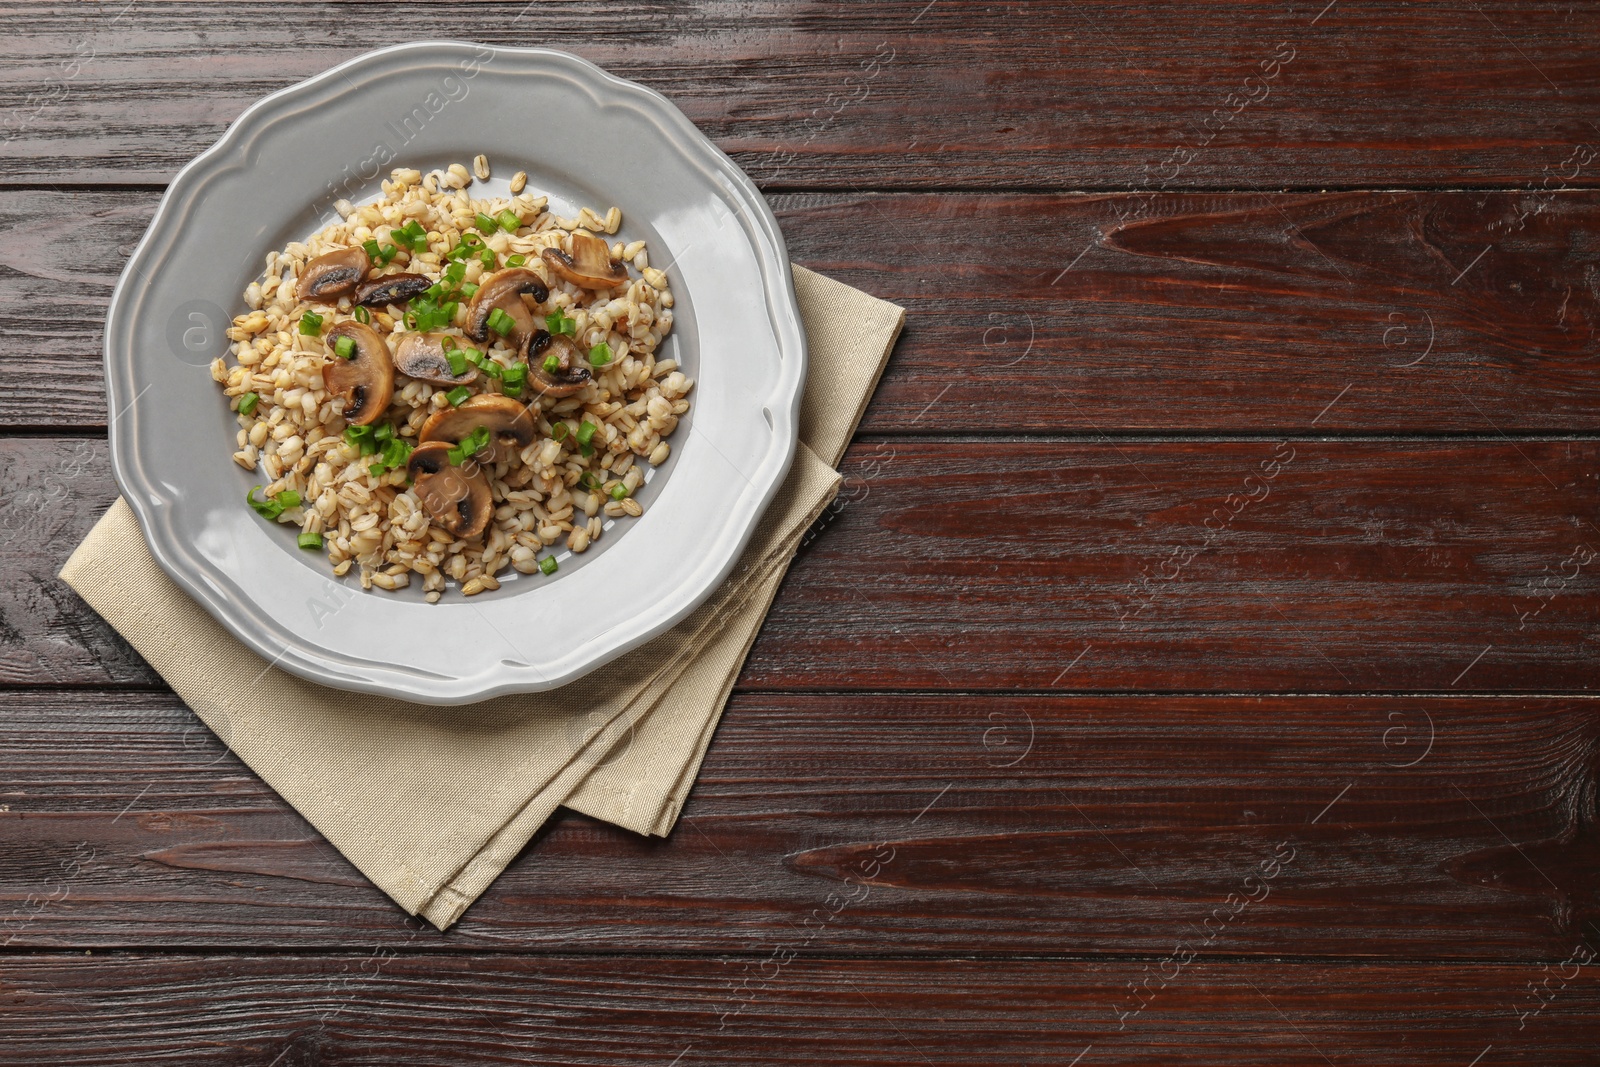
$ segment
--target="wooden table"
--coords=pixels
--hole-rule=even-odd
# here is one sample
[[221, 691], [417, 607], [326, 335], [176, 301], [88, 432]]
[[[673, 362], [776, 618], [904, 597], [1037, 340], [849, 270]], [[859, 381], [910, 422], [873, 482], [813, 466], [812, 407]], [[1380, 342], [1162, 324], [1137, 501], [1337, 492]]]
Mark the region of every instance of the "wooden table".
[[[80, 3], [4, 3], [0, 176], [0, 554], [0, 1060], [6, 1063], [321, 1064], [1553, 1064], [1600, 1063], [1600, 708], [1600, 347], [1600, 5], [1590, 2], [969, 3], [316, 4]], [[570, 813], [559, 816], [446, 936], [408, 919], [230, 754], [54, 573], [115, 494], [107, 460], [99, 333], [110, 288], [174, 169], [212, 142], [249, 101], [370, 47], [440, 35], [570, 49], [669, 96], [764, 187], [799, 262], [906, 306], [909, 324], [844, 466], [847, 491], [789, 573], [675, 833], [655, 842]]]

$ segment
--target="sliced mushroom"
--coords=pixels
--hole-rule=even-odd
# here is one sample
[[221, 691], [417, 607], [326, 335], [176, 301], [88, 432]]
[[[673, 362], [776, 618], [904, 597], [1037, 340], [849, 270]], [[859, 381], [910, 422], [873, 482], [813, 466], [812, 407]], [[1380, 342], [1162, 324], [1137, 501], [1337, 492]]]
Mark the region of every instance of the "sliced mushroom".
[[[325, 336], [330, 353], [329, 361], [323, 368], [324, 383], [329, 392], [344, 397], [343, 418], [352, 425], [367, 425], [377, 420], [387, 409], [393, 394], [394, 368], [387, 344], [370, 326], [351, 320], [336, 324]], [[355, 350], [350, 360], [333, 353], [340, 337], [348, 337], [354, 342]]]
[[522, 347], [537, 328], [533, 315], [522, 298], [525, 293], [541, 304], [549, 295], [548, 288], [537, 273], [525, 267], [515, 267], [496, 272], [481, 281], [468, 306], [468, 320], [465, 332], [476, 341], [484, 342], [490, 339], [489, 319], [497, 307], [512, 319], [514, 325], [506, 340], [515, 347]]
[[581, 390], [593, 377], [587, 356], [570, 336], [564, 335], [551, 336], [543, 331], [527, 346], [525, 355], [529, 368], [529, 381], [544, 395], [560, 398], [570, 396]]
[[558, 276], [580, 287], [599, 290], [609, 289], [626, 282], [628, 277], [625, 266], [610, 257], [610, 249], [603, 240], [591, 234], [575, 230], [570, 237], [570, 254], [558, 248], [548, 248], [542, 251], [541, 258]]
[[393, 304], [402, 304], [431, 288], [434, 283], [423, 275], [412, 273], [397, 273], [367, 280], [355, 290], [354, 303], [370, 307], [381, 307]]
[[299, 279], [296, 294], [298, 300], [332, 304], [352, 293], [370, 269], [370, 259], [365, 249], [358, 245], [326, 253], [311, 260]]
[[443, 440], [420, 445], [413, 450], [408, 460], [407, 471], [413, 482], [415, 494], [433, 523], [458, 538], [473, 539], [483, 536], [494, 510], [491, 487], [482, 469], [468, 469], [451, 464], [448, 455], [451, 445]]
[[486, 461], [492, 461], [500, 455], [499, 449], [504, 448], [508, 456], [532, 442], [537, 427], [528, 408], [520, 402], [502, 394], [481, 394], [470, 398], [457, 407], [444, 409], [431, 416], [423, 425], [419, 434], [419, 442], [457, 443], [482, 426], [489, 430], [492, 449], [482, 455]]
[[401, 335], [393, 356], [394, 366], [399, 372], [411, 378], [444, 385], [464, 385], [475, 381], [478, 376], [478, 369], [469, 362], [463, 374], [459, 376], [453, 374], [441, 337], [432, 334], [406, 333]]

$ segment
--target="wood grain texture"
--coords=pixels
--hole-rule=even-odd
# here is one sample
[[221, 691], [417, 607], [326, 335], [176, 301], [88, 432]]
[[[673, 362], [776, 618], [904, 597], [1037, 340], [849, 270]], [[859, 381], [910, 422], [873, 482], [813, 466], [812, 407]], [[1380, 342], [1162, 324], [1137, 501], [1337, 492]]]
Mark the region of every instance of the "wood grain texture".
[[[627, 5], [598, 18], [580, 5], [453, 5], [450, 37], [567, 49], [663, 92], [766, 188], [962, 187], [1135, 189], [1475, 185], [1527, 187], [1594, 183], [1600, 75], [1591, 59], [1600, 13], [1595, 5], [1494, 1], [1479, 5], [1339, 4], [1313, 2], [986, 4], [960, 0], [790, 4], [702, 1]], [[164, 182], [255, 99], [374, 47], [440, 36], [437, 14], [428, 5], [258, 4], [246, 20], [226, 4], [104, 3], [89, 5], [5, 4], [0, 18], [29, 45], [0, 71], [0, 179], [30, 182]]]
[[[1071, 196], [1025, 195], [778, 195], [772, 199], [796, 261], [908, 308], [908, 325], [863, 425], [877, 432], [1295, 432], [1314, 422], [1321, 432], [1600, 431], [1600, 297], [1585, 280], [1600, 272], [1600, 194], [1455, 193], [1310, 195], [1206, 194]], [[155, 191], [0, 192], [0, 426], [97, 429], [106, 423], [100, 333], [111, 287], [155, 207]]]
[[[1038, 439], [876, 439], [851, 446], [842, 501], [797, 560], [746, 665], [741, 684], [765, 688], [1038, 689], [1243, 692], [1588, 691], [1599, 685], [1600, 517], [1596, 512], [1600, 443], [1592, 440], [1427, 442], [1300, 438], [1105, 442]], [[115, 494], [105, 447], [81, 440], [0, 438], [0, 459], [17, 489], [0, 515], [0, 557], [14, 580], [0, 587], [1, 681], [14, 685], [154, 683], [157, 678], [54, 575]]]
[[[0, 1060], [8, 1064], [902, 1064], [1593, 1064], [1600, 1038], [1600, 507], [1598, 3], [1228, 3], [666, 0], [606, 8], [515, 2], [260, 4], [106, 2], [0, 5], [14, 47], [0, 74], [0, 489]], [[765, 626], [675, 833], [652, 841], [572, 813], [559, 814], [446, 936], [406, 917], [213, 736], [54, 574], [115, 494], [105, 448], [100, 329], [111, 287], [169, 178], [257, 98], [372, 47], [437, 36], [446, 13], [452, 37], [566, 48], [666, 93], [768, 192], [796, 261], [907, 307], [909, 324], [849, 456], [842, 500], [810, 534]]]
[[1138, 961], [794, 960], [766, 975], [742, 961], [611, 958], [597, 960], [387, 956], [202, 958], [176, 956], [97, 958], [46, 956], [8, 960], [0, 996], [0, 1038], [10, 1038], [12, 1064], [60, 1067], [134, 1061], [170, 1064], [449, 1064], [700, 1064], [961, 1065], [1178, 1063], [1199, 1065], [1361, 1063], [1460, 1067], [1492, 1046], [1495, 1064], [1592, 1065], [1594, 1020], [1600, 1001], [1591, 967], [1581, 969], [1538, 1014], [1522, 1018], [1529, 983], [1546, 977], [1539, 968], [1191, 962], [1136, 1015], [1120, 1017], [1150, 967]]
[[836, 521], [797, 562], [747, 665], [743, 684], [759, 687], [850, 686], [1254, 691], [1589, 690], [1600, 681], [1594, 647], [1597, 612], [1596, 442], [1454, 442], [1296, 439], [1088, 442], [1017, 439], [927, 441], [890, 438], [855, 444], [846, 461], [847, 495]]
[[623, 953], [634, 952], [1078, 956], [1096, 954], [1163, 956], [1180, 941], [1204, 956], [1431, 958], [1508, 962], [1559, 959], [1580, 939], [1600, 946], [1599, 721], [1594, 698], [1125, 697], [739, 694], [731, 703], [679, 826], [668, 840], [648, 840], [575, 814], [558, 817], [446, 936], [422, 933], [168, 693], [0, 693], [0, 940], [15, 949], [192, 947]]

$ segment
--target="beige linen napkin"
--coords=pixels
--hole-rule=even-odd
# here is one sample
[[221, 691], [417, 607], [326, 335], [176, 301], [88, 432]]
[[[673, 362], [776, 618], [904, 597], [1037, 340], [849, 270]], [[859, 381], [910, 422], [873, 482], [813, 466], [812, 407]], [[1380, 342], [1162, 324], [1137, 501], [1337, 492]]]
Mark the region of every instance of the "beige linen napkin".
[[500, 698], [465, 707], [440, 708], [328, 689], [273, 668], [237, 641], [165, 576], [146, 548], [130, 508], [118, 499], [68, 560], [60, 575], [129, 641], [229, 747], [398, 904], [444, 929], [457, 920], [561, 804], [641, 833], [665, 835], [675, 823], [735, 679], [802, 535], [833, 498], [840, 480], [836, 470], [904, 321], [903, 309], [796, 266], [794, 279], [811, 352], [797, 456], [791, 473], [729, 580], [684, 622], [602, 670], [552, 692]]

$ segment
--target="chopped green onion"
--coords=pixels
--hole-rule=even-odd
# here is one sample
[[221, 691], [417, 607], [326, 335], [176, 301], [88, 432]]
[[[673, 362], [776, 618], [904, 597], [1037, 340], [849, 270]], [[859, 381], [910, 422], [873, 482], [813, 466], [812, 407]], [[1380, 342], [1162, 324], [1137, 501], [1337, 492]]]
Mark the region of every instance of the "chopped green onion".
[[570, 431], [568, 425], [564, 422], [557, 422], [553, 424], [551, 434], [552, 438], [558, 442], [564, 440]]
[[464, 278], [465, 264], [460, 262], [454, 262], [443, 271], [442, 280], [453, 287], [461, 283]]
[[369, 258], [381, 266], [385, 266], [398, 254], [399, 250], [395, 244], [385, 244], [380, 246], [379, 242], [373, 238], [363, 242], [362, 246], [367, 253]]
[[525, 386], [528, 369], [527, 364], [519, 362], [505, 369], [503, 373], [503, 387], [506, 393], [515, 395], [520, 394]]
[[459, 312], [459, 302], [455, 301], [451, 301], [441, 306], [440, 313], [443, 317], [443, 321], [438, 324], [441, 326], [447, 326], [451, 324]]
[[595, 493], [599, 493], [603, 491], [603, 487], [598, 477], [591, 471], [585, 471], [580, 477], [579, 481], [581, 485]]
[[[465, 386], [458, 386], [448, 391], [446, 395], [448, 401], [453, 407], [458, 406], [466, 400], [471, 395], [471, 391]], [[457, 370], [457, 374], [462, 373]]]
[[488, 317], [487, 324], [490, 329], [502, 336], [508, 335], [515, 327], [515, 321], [501, 307], [494, 307]]
[[370, 324], [370, 314], [368, 310], [365, 306], [357, 305], [353, 310], [353, 314], [356, 320], [364, 324]]
[[580, 454], [586, 458], [592, 456], [594, 449], [592, 442], [598, 427], [595, 423], [585, 421], [580, 423], [576, 435], [578, 441]]
[[260, 398], [258, 394], [254, 392], [247, 392], [241, 396], [238, 407], [238, 412], [243, 415], [250, 415], [256, 408]]
[[323, 539], [320, 533], [307, 531], [300, 534], [298, 538], [298, 546], [302, 549], [323, 549]]
[[496, 219], [484, 213], [481, 212], [476, 215], [475, 225], [480, 231], [486, 234], [495, 232], [499, 227]]
[[247, 495], [247, 503], [259, 514], [266, 519], [275, 521], [288, 509], [299, 506], [301, 502], [300, 494], [292, 490], [285, 490], [276, 495], [259, 500], [255, 499], [255, 493], [263, 487], [258, 485], [251, 488]]
[[558, 569], [558, 563], [554, 556], [547, 556], [539, 561], [539, 568], [542, 573], [547, 576], [555, 573]]
[[589, 353], [589, 361], [593, 367], [601, 367], [606, 365], [612, 360], [612, 353], [608, 344], [601, 342], [592, 347]]
[[474, 348], [468, 347], [464, 348], [458, 349], [466, 360], [475, 366], [479, 365], [484, 355]]
[[487, 270], [492, 270], [496, 267], [497, 257], [493, 249], [485, 247], [478, 257], [483, 266]]
[[376, 460], [367, 467], [372, 478], [381, 478], [386, 472], [405, 466], [414, 448], [413, 442], [396, 436], [392, 425], [385, 424], [368, 438], [362, 440], [361, 449], [364, 456], [381, 451]]
[[387, 244], [380, 246], [379, 242], [374, 239], [369, 239], [362, 244], [370, 259], [374, 261], [380, 266], [387, 265], [398, 253], [398, 249], [392, 244]]
[[526, 262], [526, 256], [522, 254], [513, 254], [507, 258], [505, 265], [513, 268], [523, 266]]
[[575, 319], [566, 316], [559, 308], [546, 316], [547, 331], [553, 335], [568, 334], [575, 334]]
[[514, 233], [522, 224], [520, 217], [508, 208], [501, 211], [496, 218], [500, 228], [509, 233]]
[[460, 377], [466, 373], [468, 362], [464, 354], [460, 350], [451, 349], [445, 353], [453, 376]]
[[436, 302], [444, 293], [444, 285], [442, 281], [437, 281], [420, 295], [427, 300]]
[[319, 335], [324, 321], [321, 315], [308, 311], [303, 316], [299, 324], [298, 331], [301, 335], [310, 336], [315, 336]]
[[395, 469], [405, 465], [413, 449], [412, 443], [404, 439], [396, 438], [385, 444], [381, 458], [384, 466], [388, 469]]
[[415, 218], [407, 221], [405, 225], [398, 230], [391, 232], [391, 238], [404, 245], [414, 252], [421, 252], [426, 251], [428, 247], [426, 232]]
[[553, 353], [546, 357], [542, 364], [542, 369], [548, 374], [554, 374], [560, 369], [560, 359]]
[[503, 373], [503, 369], [501, 365], [491, 358], [483, 358], [479, 364], [480, 370], [485, 376], [498, 379], [502, 377]]
[[445, 258], [453, 262], [459, 262], [472, 255], [476, 255], [478, 250], [483, 247], [482, 239], [477, 235], [469, 231], [461, 235], [460, 242], [453, 248], [447, 252]]
[[465, 437], [447, 452], [450, 462], [455, 465], [459, 465], [466, 459], [489, 446], [490, 440], [490, 430], [485, 426], [479, 426]]
[[477, 293], [479, 286], [471, 283], [463, 283], [459, 288], [458, 292], [462, 297], [470, 299]]
[[356, 345], [352, 337], [342, 335], [336, 339], [334, 346], [335, 353], [338, 357], [349, 360], [356, 355]]
[[376, 451], [377, 445], [374, 439], [374, 429], [370, 424], [361, 426], [349, 426], [344, 433], [344, 438], [349, 444], [358, 447], [360, 456], [369, 455]]
[[470, 456], [488, 447], [490, 440], [490, 429], [486, 426], [478, 426], [462, 440], [459, 444], [463, 451], [464, 455]]
[[613, 486], [609, 494], [612, 500], [619, 501], [628, 496], [628, 492], [623, 484], [619, 483]]

